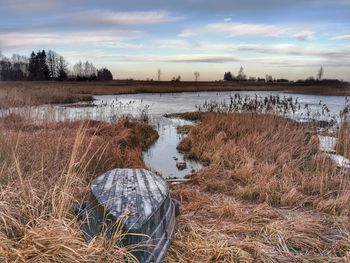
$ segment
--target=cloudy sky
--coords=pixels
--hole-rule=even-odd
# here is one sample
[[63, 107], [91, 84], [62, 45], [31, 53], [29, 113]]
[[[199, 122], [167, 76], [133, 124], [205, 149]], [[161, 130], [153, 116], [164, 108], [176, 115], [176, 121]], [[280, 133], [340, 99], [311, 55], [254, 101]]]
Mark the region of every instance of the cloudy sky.
[[134, 0], [122, 1], [100, 0], [78, 0], [74, 1], [60, 0], [0, 0], [0, 51], [9, 57], [13, 52], [28, 55], [32, 50], [52, 49], [64, 56], [71, 65], [80, 60], [89, 60], [99, 67], [105, 66], [111, 69], [116, 78], [156, 78], [158, 67], [163, 71], [162, 79], [169, 79], [176, 75], [181, 75], [183, 79], [193, 80], [193, 71], [199, 71], [203, 80], [222, 79], [224, 71], [236, 73], [242, 64], [248, 76], [263, 76], [270, 74], [277, 78], [283, 77], [293, 79], [315, 76], [318, 68], [322, 65], [325, 69], [325, 77], [350, 80], [350, 0], [247, 0], [243, 1], [225, 0]]

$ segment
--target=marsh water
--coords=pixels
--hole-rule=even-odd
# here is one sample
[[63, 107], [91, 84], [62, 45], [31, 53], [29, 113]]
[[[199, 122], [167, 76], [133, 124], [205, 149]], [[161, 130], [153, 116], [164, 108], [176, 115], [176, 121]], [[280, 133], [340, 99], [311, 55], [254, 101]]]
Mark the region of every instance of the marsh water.
[[[183, 154], [176, 149], [179, 142], [185, 135], [177, 132], [177, 126], [182, 125], [190, 125], [194, 123], [176, 118], [158, 117], [156, 126], [159, 136], [158, 140], [144, 154], [144, 160], [147, 166], [148, 165], [152, 171], [153, 170], [159, 173], [166, 178], [182, 178], [191, 173], [202, 168], [202, 165], [198, 162], [191, 160], [185, 159]], [[180, 170], [176, 167], [177, 162], [186, 162], [186, 168]]]
[[[193, 161], [187, 160], [187, 168], [183, 170], [178, 170], [176, 166], [176, 162], [182, 162], [184, 158], [183, 154], [177, 151], [176, 147], [184, 135], [177, 133], [177, 126], [193, 123], [179, 119], [168, 118], [164, 117], [165, 114], [198, 111], [198, 106], [208, 102], [229, 102], [231, 96], [238, 94], [243, 97], [255, 97], [262, 100], [267, 96], [292, 97], [294, 100], [298, 98], [298, 102], [301, 106], [293, 116], [288, 116], [300, 120], [306, 116], [306, 110], [314, 114], [322, 111], [322, 105], [327, 104], [327, 113], [317, 116], [318, 119], [325, 119], [336, 118], [344, 107], [347, 99], [343, 96], [322, 96], [295, 94], [291, 94], [279, 92], [261, 91], [253, 91], [245, 92], [200, 92], [170, 93], [162, 94], [156, 93], [138, 94], [116, 95], [96, 96], [93, 105], [81, 108], [77, 107], [55, 106], [54, 114], [56, 119], [65, 118], [87, 118], [100, 119], [114, 122], [124, 115], [130, 115], [135, 117], [146, 116], [159, 133], [159, 138], [155, 144], [150, 147], [148, 151], [144, 153], [144, 161], [149, 168], [161, 174], [166, 178], [171, 177], [182, 178], [193, 171], [202, 168], [201, 164]], [[46, 110], [39, 110], [35, 114], [47, 114], [47, 107]]]

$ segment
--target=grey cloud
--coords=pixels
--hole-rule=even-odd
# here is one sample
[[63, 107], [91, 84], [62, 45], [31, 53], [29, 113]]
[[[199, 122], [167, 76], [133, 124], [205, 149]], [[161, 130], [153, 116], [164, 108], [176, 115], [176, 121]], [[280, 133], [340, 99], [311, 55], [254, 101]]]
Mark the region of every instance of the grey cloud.
[[201, 32], [212, 34], [214, 33], [230, 37], [249, 35], [254, 36], [260, 35], [261, 36], [267, 36], [274, 37], [279, 36], [286, 33], [287, 30], [288, 29], [272, 25], [264, 24], [250, 24], [246, 23], [228, 22], [222, 23], [214, 23], [206, 25], [204, 28], [200, 29]]
[[4, 50], [8, 49], [27, 48], [43, 48], [47, 47], [50, 48], [54, 46], [65, 46], [76, 47], [80, 46], [89, 47], [102, 47], [125, 48], [142, 48], [143, 46], [139, 44], [127, 43], [128, 36], [139, 34], [138, 32], [115, 30], [107, 30], [103, 31], [78, 32], [73, 32], [41, 33], [28, 33], [24, 32], [10, 33], [4, 33], [0, 34], [0, 48]]
[[129, 29], [137, 26], [141, 27], [146, 25], [161, 24], [178, 21], [184, 17], [172, 15], [168, 12], [164, 11], [148, 11], [140, 12], [136, 11], [124, 12], [118, 12], [102, 9], [92, 9], [90, 10], [67, 12], [60, 14], [56, 14], [42, 22], [36, 22], [23, 24], [17, 25], [19, 24], [0, 25], [0, 32], [15, 32], [24, 31], [33, 32], [37, 31], [41, 32], [50, 31], [73, 31], [77, 30], [82, 31], [86, 30], [89, 31], [96, 29], [104, 29], [102, 30], [111, 29]]
[[307, 41], [312, 39], [314, 35], [314, 32], [310, 31], [303, 31], [296, 33], [292, 35], [294, 37], [298, 39], [299, 40], [303, 41]]
[[96, 4], [96, 0], [78, 0], [74, 1], [66, 0], [0, 0], [0, 4], [2, 7], [25, 11], [28, 10], [51, 10], [49, 9], [64, 7], [72, 9], [80, 8], [82, 6], [89, 8], [98, 6], [102, 8], [124, 11], [137, 10], [141, 11], [158, 9], [156, 10], [169, 10], [179, 12], [206, 12], [210, 13], [214, 11], [217, 12], [222, 12], [249, 11], [257, 11], [261, 13], [270, 10], [284, 10], [295, 7], [303, 7], [307, 8], [327, 5], [331, 6], [338, 5], [349, 6], [349, 0], [296, 0], [292, 1], [280, 0], [250, 0], [240, 1], [234, 0], [230, 1], [224, 0], [218, 0], [214, 1], [210, 0], [179, 0], [175, 1], [155, 0], [133, 0], [123, 1], [101, 0]]
[[154, 42], [157, 43], [159, 48], [166, 48], [182, 50], [199, 50], [209, 52], [251, 52], [263, 54], [273, 54], [284, 55], [299, 56], [308, 57], [331, 58], [336, 58], [343, 59], [350, 58], [350, 53], [348, 47], [344, 47], [331, 49], [324, 49], [316, 47], [303, 47], [302, 45], [286, 44], [216, 44], [204, 42], [197, 42], [182, 40], [174, 39], [176, 40], [161, 40]]
[[[235, 11], [254, 11], [261, 12], [278, 9], [281, 10], [285, 10], [292, 7], [298, 7], [303, 6], [307, 7], [327, 5], [342, 4], [347, 3], [347, 0], [296, 0], [292, 1], [280, 0], [250, 0], [240, 1], [234, 0], [230, 1], [224, 0], [218, 0], [214, 1], [210, 0], [181, 0], [173, 1], [155, 0], [151, 1], [145, 0], [129, 0], [127, 1], [120, 1], [117, 6], [118, 9], [125, 10], [135, 9], [139, 10], [164, 9], [178, 11], [202, 12], [205, 11], [211, 12], [215, 11], [230, 12], [230, 10]], [[116, 2], [109, 0], [111, 1], [100, 1], [100, 5], [110, 5]], [[91, 0], [87, 2], [93, 2]]]
[[205, 56], [200, 56], [198, 57], [181, 58], [173, 59], [169, 59], [165, 60], [168, 62], [181, 63], [219, 63], [236, 62], [240, 61], [239, 59], [226, 56], [209, 56], [211, 57]]
[[295, 67], [318, 67], [321, 65], [328, 67], [342, 68], [350, 66], [350, 59], [328, 58], [318, 58], [305, 60], [305, 58], [291, 57], [260, 57], [250, 58], [243, 55], [231, 56], [233, 55], [211, 55], [211, 56], [204, 54], [185, 54], [176, 56], [156, 55], [114, 55], [104, 51], [90, 51], [88, 52], [64, 52], [61, 54], [70, 59], [80, 59], [85, 57], [91, 59], [98, 60], [102, 59], [111, 63], [153, 63], [157, 62], [170, 63], [183, 63], [187, 64], [196, 63], [218, 64], [239, 62], [243, 64], [248, 64], [284, 67], [286, 68]]
[[340, 35], [332, 37], [331, 40], [350, 40], [350, 34], [345, 34], [347, 35]]
[[94, 10], [80, 11], [68, 14], [68, 18], [73, 22], [80, 22], [80, 24], [97, 25], [113, 25], [111, 26], [120, 25], [143, 25], [158, 24], [178, 21], [184, 18], [180, 16], [172, 16], [169, 12], [163, 11], [145, 11], [141, 12], [137, 11], [121, 12], [112, 11], [108, 10], [96, 9]]

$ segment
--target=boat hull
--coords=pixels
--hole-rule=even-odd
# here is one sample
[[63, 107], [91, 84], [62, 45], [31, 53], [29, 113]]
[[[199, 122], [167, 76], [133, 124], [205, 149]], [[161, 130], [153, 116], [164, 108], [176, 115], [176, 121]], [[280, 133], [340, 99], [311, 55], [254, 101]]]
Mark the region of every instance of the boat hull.
[[79, 215], [82, 222], [82, 227], [85, 239], [90, 240], [101, 233], [107, 238], [111, 239], [115, 232], [120, 220], [124, 220], [123, 225], [123, 230], [126, 237], [121, 240], [120, 245], [128, 247], [133, 247], [132, 252], [140, 262], [163, 262], [167, 250], [170, 245], [175, 229], [175, 213], [177, 210], [178, 202], [171, 198], [168, 187], [165, 181], [157, 175], [149, 171], [142, 169], [115, 169], [98, 177], [92, 182], [90, 199], [80, 210]]

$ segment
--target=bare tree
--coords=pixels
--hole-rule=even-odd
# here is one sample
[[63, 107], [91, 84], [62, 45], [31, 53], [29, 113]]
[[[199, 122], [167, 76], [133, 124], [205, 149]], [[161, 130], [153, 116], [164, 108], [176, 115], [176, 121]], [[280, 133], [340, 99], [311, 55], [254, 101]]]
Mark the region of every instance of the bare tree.
[[76, 63], [73, 67], [73, 74], [77, 77], [83, 77], [83, 63], [80, 61]]
[[91, 63], [88, 61], [87, 60], [84, 64], [84, 77], [88, 77], [97, 76], [97, 70], [95, 66]]
[[59, 73], [58, 71], [59, 59], [59, 55], [55, 52], [51, 50], [50, 49], [47, 53], [46, 62], [48, 66], [49, 70], [50, 76], [51, 79], [55, 79], [57, 78]]
[[194, 72], [195, 80], [196, 81], [198, 81], [199, 76], [200, 78], [200, 73], [198, 72]]
[[318, 69], [317, 78], [318, 80], [322, 80], [324, 74], [324, 70], [322, 66], [321, 66], [319, 70]]
[[68, 64], [64, 58], [63, 56], [58, 56], [57, 67], [57, 78], [62, 81], [67, 79], [68, 77]]
[[158, 69], [158, 73], [157, 71], [158, 77], [158, 81], [162, 80], [161, 79], [161, 73], [162, 75], [161, 69]]
[[267, 74], [266, 74], [265, 78], [266, 82], [273, 82], [273, 77], [271, 75]]
[[88, 61], [84, 62], [79, 61], [79, 62], [74, 65], [73, 68], [73, 75], [75, 75], [77, 79], [82, 80], [80, 79], [91, 80], [97, 79], [97, 69], [93, 64]]
[[172, 82], [180, 82], [181, 81], [181, 77], [179, 74], [176, 78], [175, 75], [172, 79]]

